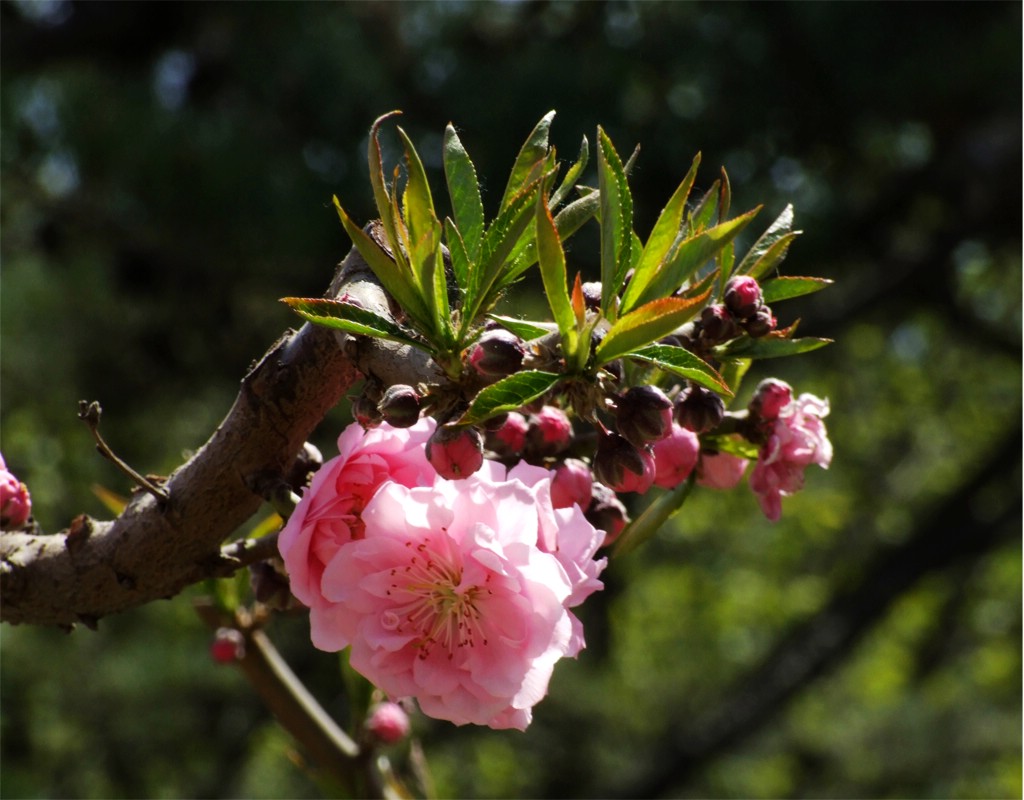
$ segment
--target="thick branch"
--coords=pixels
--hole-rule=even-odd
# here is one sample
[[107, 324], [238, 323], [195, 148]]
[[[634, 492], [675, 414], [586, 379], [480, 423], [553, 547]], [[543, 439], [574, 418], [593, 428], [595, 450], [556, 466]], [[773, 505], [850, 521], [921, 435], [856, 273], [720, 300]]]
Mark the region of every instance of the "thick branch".
[[[284, 334], [249, 372], [230, 411], [204, 446], [164, 484], [169, 500], [159, 504], [151, 494], [137, 493], [121, 516], [109, 523], [78, 517], [66, 531], [53, 535], [7, 531], [0, 536], [0, 621], [71, 626], [78, 622], [93, 626], [100, 617], [174, 595], [190, 585], [241, 565], [221, 552], [221, 543], [256, 512], [262, 501], [260, 494], [286, 474], [309, 435], [360, 375], [355, 362], [345, 352], [350, 351], [365, 370], [386, 374], [404, 366], [405, 377], [428, 366], [418, 363], [411, 371], [407, 354], [386, 348], [346, 347], [331, 331], [309, 325]], [[387, 299], [354, 248], [342, 263], [331, 287], [331, 296], [346, 294], [387, 314]]]

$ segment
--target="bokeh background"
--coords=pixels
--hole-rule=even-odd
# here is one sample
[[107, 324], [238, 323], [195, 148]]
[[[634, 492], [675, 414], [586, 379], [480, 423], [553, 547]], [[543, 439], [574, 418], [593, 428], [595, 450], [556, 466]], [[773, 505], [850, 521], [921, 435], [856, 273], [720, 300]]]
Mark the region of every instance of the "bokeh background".
[[[485, 203], [495, 206], [520, 142], [546, 110], [558, 109], [551, 138], [566, 160], [601, 123], [623, 153], [643, 145], [633, 177], [637, 229], [644, 235], [699, 149], [703, 154], [700, 188], [728, 169], [737, 213], [764, 202], [758, 232], [791, 201], [801, 230], [783, 272], [835, 278], [834, 288], [780, 307], [783, 318], [837, 343], [807, 356], [757, 364], [757, 377], [774, 374], [832, 401], [833, 469], [810, 471], [805, 492], [785, 502], [783, 521], [767, 523], [749, 492], [698, 493], [654, 542], [607, 570], [607, 589], [584, 606], [589, 647], [576, 662], [562, 663], [528, 733], [494, 732], [417, 720], [440, 797], [1019, 797], [1021, 793], [1021, 4], [1015, 3], [368, 2], [324, 4], [117, 3], [26, 0], [0, 3], [2, 452], [33, 492], [37, 520], [56, 532], [80, 511], [106, 516], [92, 485], [126, 493], [126, 481], [97, 456], [76, 412], [79, 398], [101, 400], [107, 439], [142, 472], [166, 473], [203, 442], [229, 407], [245, 370], [294, 319], [277, 297], [321, 294], [349, 244], [329, 202], [336, 192], [356, 220], [373, 214], [365, 164], [366, 130], [377, 115], [397, 107], [436, 179], [443, 126], [454, 120], [484, 180]], [[2, 794], [6, 797], [317, 797], [324, 791], [238, 673], [208, 658], [209, 635], [185, 596], [101, 621], [98, 633], [3, 627], [2, 634]], [[273, 624], [275, 640], [329, 710], [345, 710], [336, 656], [312, 651], [303, 619]], [[346, 419], [343, 407], [326, 420], [315, 439], [326, 454]], [[585, 272], [596, 269], [582, 243], [569, 253]]]

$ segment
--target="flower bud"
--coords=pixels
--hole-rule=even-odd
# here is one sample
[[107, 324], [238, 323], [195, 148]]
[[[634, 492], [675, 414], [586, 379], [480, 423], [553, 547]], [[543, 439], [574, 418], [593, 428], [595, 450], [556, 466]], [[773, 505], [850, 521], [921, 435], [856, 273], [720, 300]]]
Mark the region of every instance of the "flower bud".
[[748, 407], [751, 415], [765, 421], [772, 421], [778, 418], [780, 411], [793, 401], [792, 389], [788, 383], [774, 378], [769, 378], [762, 381], [757, 387]]
[[309, 442], [305, 442], [296, 459], [285, 478], [287, 484], [294, 492], [300, 492], [307, 485], [310, 475], [318, 470], [323, 465], [323, 457], [319, 449]]
[[27, 486], [18, 480], [16, 476], [8, 471], [2, 457], [0, 457], [0, 530], [13, 530], [23, 527], [29, 519], [31, 512], [31, 499]]
[[768, 306], [761, 306], [749, 319], [744, 322], [744, 327], [750, 337], [757, 338], [761, 337], [769, 333], [776, 328], [777, 322]]
[[480, 433], [475, 427], [451, 426], [439, 426], [426, 444], [426, 457], [438, 474], [447, 479], [462, 479], [474, 473], [483, 465], [483, 441]]
[[507, 376], [515, 372], [521, 367], [525, 352], [522, 340], [509, 331], [501, 328], [497, 328], [485, 332], [470, 349], [469, 362], [480, 375], [490, 378], [499, 378]]
[[652, 386], [636, 386], [631, 388], [616, 400], [616, 423], [619, 433], [637, 447], [641, 447], [647, 443], [659, 440], [667, 436], [671, 431], [673, 412], [673, 404], [661, 390]]
[[567, 459], [556, 468], [551, 484], [551, 500], [554, 508], [569, 508], [575, 503], [585, 512], [591, 503], [593, 482], [592, 471], [586, 463], [578, 459]]
[[605, 531], [605, 538], [601, 546], [608, 546], [615, 541], [624, 529], [629, 520], [625, 506], [612, 489], [598, 482], [594, 482], [592, 488], [592, 496], [590, 505], [585, 514], [586, 519], [596, 528]]
[[748, 464], [748, 460], [726, 452], [710, 453], [702, 452], [699, 459], [697, 484], [707, 488], [723, 490], [735, 487], [741, 480]]
[[214, 639], [210, 646], [211, 657], [218, 663], [229, 664], [241, 659], [245, 656], [245, 639], [241, 632], [232, 628], [222, 627], [217, 629]]
[[382, 416], [384, 421], [397, 428], [407, 428], [415, 425], [419, 418], [421, 409], [421, 400], [418, 394], [410, 385], [396, 384], [388, 388], [378, 404], [378, 409]]
[[518, 456], [522, 451], [525, 445], [527, 432], [529, 427], [526, 418], [518, 412], [509, 412], [504, 421], [497, 429], [487, 432], [486, 441], [487, 447], [500, 457], [505, 458]]
[[727, 341], [739, 335], [740, 328], [735, 318], [729, 310], [723, 304], [714, 304], [703, 309], [700, 320], [704, 338], [710, 342], [714, 343]]
[[616, 492], [630, 492], [645, 493], [654, 482], [655, 470], [654, 458], [649, 448], [637, 448], [622, 436], [616, 433], [600, 434], [596, 455], [594, 459], [594, 474], [597, 479]]
[[372, 399], [368, 393], [364, 392], [355, 399], [352, 404], [352, 413], [357, 422], [364, 428], [368, 430], [379, 426], [383, 418], [378, 408], [377, 401]]
[[570, 443], [572, 436], [572, 426], [567, 414], [558, 407], [545, 405], [537, 413], [530, 416], [527, 437], [527, 444], [532, 451], [542, 456], [552, 456], [566, 449]]
[[684, 428], [699, 434], [712, 430], [720, 424], [725, 414], [725, 405], [721, 398], [713, 392], [695, 384], [691, 385], [680, 392], [675, 402], [674, 415], [676, 422]]
[[400, 741], [409, 735], [411, 727], [409, 717], [405, 711], [399, 704], [387, 701], [376, 704], [369, 709], [364, 725], [367, 734], [376, 742], [384, 744], [392, 744]]
[[597, 280], [592, 282], [587, 282], [582, 284], [582, 289], [585, 306], [588, 310], [597, 311], [600, 309], [602, 296], [602, 284]]
[[762, 303], [763, 297], [761, 289], [756, 279], [746, 275], [739, 275], [731, 278], [726, 284], [724, 294], [724, 303], [727, 309], [740, 320], [745, 320], [753, 316]]
[[653, 444], [653, 451], [655, 462], [655, 474], [654, 485], [668, 489], [674, 488], [688, 478], [698, 461], [700, 447], [698, 438], [695, 433], [676, 424], [672, 424], [671, 435]]

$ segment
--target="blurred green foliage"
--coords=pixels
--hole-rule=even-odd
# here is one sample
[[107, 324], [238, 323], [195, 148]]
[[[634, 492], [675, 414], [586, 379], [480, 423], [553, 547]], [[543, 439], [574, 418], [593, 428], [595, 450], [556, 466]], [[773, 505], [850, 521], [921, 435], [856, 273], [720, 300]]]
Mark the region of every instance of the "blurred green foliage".
[[[551, 137], [565, 160], [600, 122], [623, 150], [642, 144], [632, 182], [638, 230], [647, 231], [698, 148], [704, 153], [698, 190], [727, 168], [737, 210], [765, 202], [767, 218], [793, 201], [801, 229], [784, 271], [836, 278], [829, 291], [782, 305], [806, 334], [836, 338], [827, 350], [756, 367], [832, 400], [833, 468], [810, 474], [806, 492], [786, 501], [781, 523], [767, 524], [749, 493], [698, 492], [660, 537], [607, 571], [608, 588], [583, 606], [589, 646], [577, 662], [561, 664], [527, 734], [465, 729], [418, 719], [440, 796], [1016, 797], [1021, 786], [1020, 326], [1021, 268], [1021, 6], [1015, 3], [843, 4], [475, 2], [294, 4], [120, 4], [27, 0], [0, 3], [1, 227], [0, 450], [32, 490], [37, 520], [54, 532], [80, 511], [105, 516], [91, 484], [127, 492], [125, 481], [97, 456], [75, 412], [80, 398], [101, 400], [109, 443], [141, 472], [168, 472], [203, 442], [229, 407], [243, 372], [295, 318], [276, 298], [319, 295], [350, 246], [328, 201], [336, 193], [357, 222], [373, 214], [364, 160], [367, 127], [378, 114], [398, 107], [432, 178], [440, 187], [440, 137], [449, 119], [474, 157], [492, 211], [519, 143], [543, 112], [558, 109]], [[238, 675], [207, 658], [209, 636], [183, 597], [100, 622], [100, 632], [2, 629], [2, 794], [8, 797], [314, 797], [323, 789]], [[335, 656], [311, 650], [302, 618], [284, 618], [272, 624], [272, 637], [331, 712], [346, 709]], [[341, 408], [321, 427], [317, 441], [327, 455], [347, 413]], [[568, 255], [585, 274], [596, 274], [583, 233]], [[538, 303], [535, 282], [522, 286], [522, 302]]]

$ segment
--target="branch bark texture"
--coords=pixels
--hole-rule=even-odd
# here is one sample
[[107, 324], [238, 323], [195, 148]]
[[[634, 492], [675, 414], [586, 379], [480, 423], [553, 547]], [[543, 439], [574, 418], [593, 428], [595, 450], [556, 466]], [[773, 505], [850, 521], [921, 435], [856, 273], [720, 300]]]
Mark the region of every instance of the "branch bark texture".
[[[361, 376], [360, 370], [385, 374], [403, 369], [407, 383], [410, 373], [426, 369], [426, 364], [408, 365], [408, 354], [359, 342], [350, 343], [330, 330], [308, 324], [285, 333], [245, 376], [232, 408], [202, 448], [163, 484], [170, 498], [162, 503], [149, 493], [137, 492], [123, 513], [114, 521], [96, 521], [82, 515], [61, 533], [5, 532], [0, 536], [0, 622], [67, 626], [82, 623], [93, 627], [100, 617], [168, 597], [206, 578], [229, 573], [243, 564], [221, 549], [222, 542], [257, 512], [265, 495], [284, 478], [313, 429]], [[380, 313], [388, 313], [388, 300], [355, 248], [340, 265], [328, 295], [347, 295]], [[367, 226], [376, 235], [376, 225]]]

